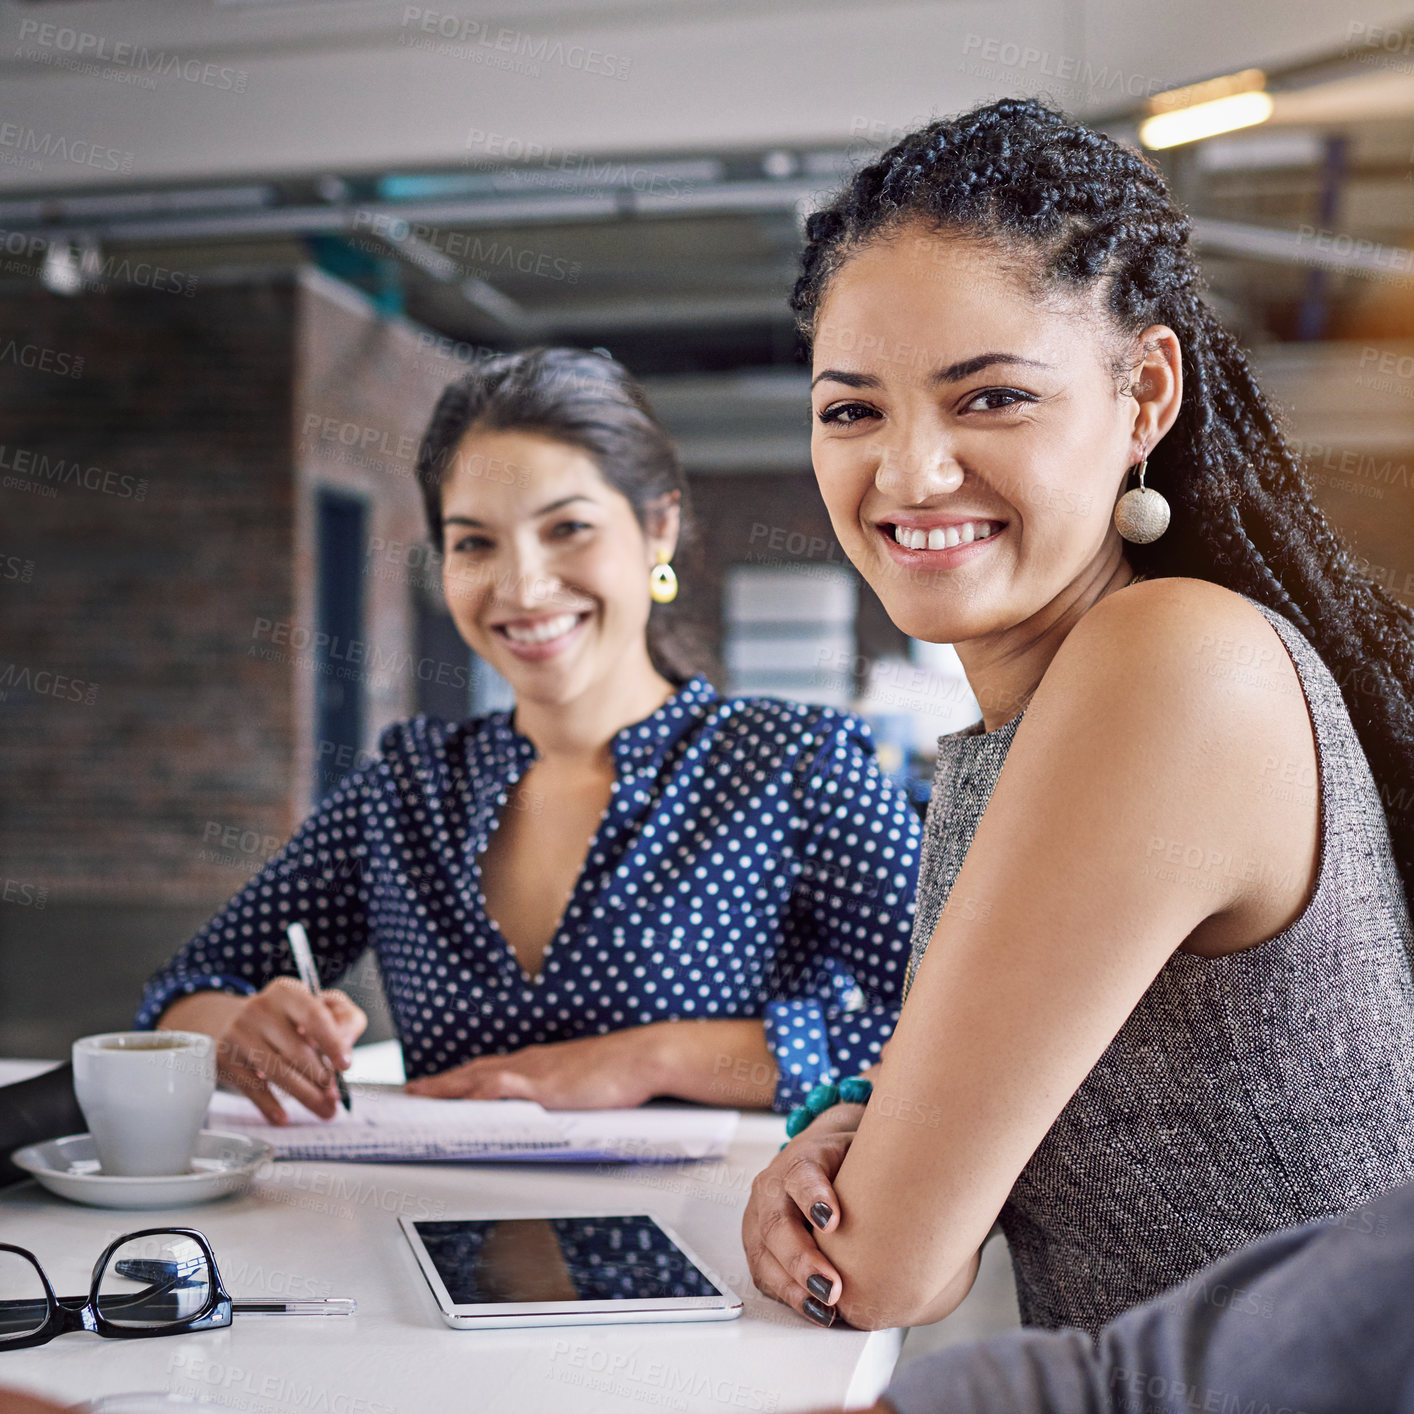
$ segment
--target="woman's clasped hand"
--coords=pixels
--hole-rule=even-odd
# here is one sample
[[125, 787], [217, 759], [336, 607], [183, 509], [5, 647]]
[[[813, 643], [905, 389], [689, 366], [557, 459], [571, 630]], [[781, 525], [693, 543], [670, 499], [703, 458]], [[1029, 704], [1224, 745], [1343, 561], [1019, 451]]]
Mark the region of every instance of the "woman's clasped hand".
[[865, 1106], [844, 1104], [833, 1106], [787, 1144], [753, 1182], [743, 1221], [743, 1243], [755, 1284], [765, 1294], [795, 1308], [821, 1326], [833, 1325], [844, 1279], [818, 1248], [813, 1233], [833, 1232], [839, 1227], [842, 1211], [832, 1183], [853, 1139]]

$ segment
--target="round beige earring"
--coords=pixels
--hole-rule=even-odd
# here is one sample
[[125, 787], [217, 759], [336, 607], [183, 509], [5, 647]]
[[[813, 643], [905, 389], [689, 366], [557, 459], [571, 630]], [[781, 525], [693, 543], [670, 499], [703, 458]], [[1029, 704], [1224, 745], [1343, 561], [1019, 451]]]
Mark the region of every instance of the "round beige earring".
[[660, 549], [657, 555], [658, 562], [650, 572], [650, 596], [655, 603], [664, 604], [671, 603], [677, 596], [679, 589], [678, 579], [671, 565], [668, 551]]
[[1147, 544], [1157, 540], [1166, 530], [1170, 522], [1170, 506], [1163, 494], [1143, 484], [1148, 461], [1146, 456], [1139, 467], [1139, 485], [1120, 497], [1114, 509], [1114, 523], [1121, 537], [1129, 543]]

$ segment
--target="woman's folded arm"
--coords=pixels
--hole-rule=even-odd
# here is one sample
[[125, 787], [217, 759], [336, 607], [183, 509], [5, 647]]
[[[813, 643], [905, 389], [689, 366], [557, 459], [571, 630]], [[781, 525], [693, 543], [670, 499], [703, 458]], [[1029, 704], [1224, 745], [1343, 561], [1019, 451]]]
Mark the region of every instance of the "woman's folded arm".
[[[1301, 693], [1273, 694], [1270, 684], [1205, 674], [1205, 645], [1218, 636], [1266, 643], [1276, 635], [1254, 609], [1226, 591], [1192, 581], [1159, 581], [1100, 602], [1067, 637], [1034, 695], [920, 968], [854, 1141], [836, 1179], [843, 1220], [818, 1243], [844, 1279], [837, 1310], [853, 1324], [874, 1327], [933, 1321], [957, 1304], [980, 1247], [1023, 1167], [1169, 957], [1209, 917], [1249, 906], [1250, 882], [1211, 871], [1153, 866], [1175, 841], [1190, 858], [1246, 857], [1257, 839], [1286, 865], [1301, 857], [1314, 875], [1317, 842], [1312, 821], [1254, 790], [1258, 764], [1272, 752], [1312, 752], [1311, 728]], [[1293, 900], [1257, 899], [1274, 917]], [[1277, 669], [1296, 674], [1278, 644]]]

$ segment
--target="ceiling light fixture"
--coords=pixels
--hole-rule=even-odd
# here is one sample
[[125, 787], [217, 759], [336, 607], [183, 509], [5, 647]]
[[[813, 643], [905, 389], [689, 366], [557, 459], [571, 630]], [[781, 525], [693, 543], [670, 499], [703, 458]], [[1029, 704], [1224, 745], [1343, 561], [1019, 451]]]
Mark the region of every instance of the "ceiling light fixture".
[[1139, 125], [1139, 137], [1144, 146], [1153, 149], [1169, 148], [1266, 122], [1273, 110], [1273, 98], [1265, 89], [1265, 75], [1261, 69], [1249, 69], [1228, 76], [1158, 94], [1148, 104], [1149, 115]]

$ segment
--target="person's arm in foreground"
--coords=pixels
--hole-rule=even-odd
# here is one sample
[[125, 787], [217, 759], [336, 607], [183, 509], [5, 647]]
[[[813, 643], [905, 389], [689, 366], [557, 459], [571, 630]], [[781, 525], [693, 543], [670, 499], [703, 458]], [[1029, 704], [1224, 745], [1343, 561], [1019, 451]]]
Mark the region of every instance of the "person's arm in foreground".
[[[923, 962], [835, 1183], [798, 1139], [756, 1180], [743, 1236], [758, 1287], [802, 1310], [810, 1277], [847, 1322], [869, 1328], [929, 1323], [950, 1313], [971, 1287], [979, 1249], [1027, 1160], [1171, 954], [1209, 915], [1226, 914], [1261, 938], [1297, 916], [1292, 898], [1259, 892], [1284, 869], [1294, 894], [1314, 871], [1318, 831], [1315, 816], [1270, 801], [1252, 789], [1252, 772], [1272, 751], [1300, 760], [1314, 756], [1311, 727], [1295, 671], [1271, 628], [1252, 606], [1211, 586], [1158, 580], [1103, 600], [1067, 636], [1034, 696]], [[1155, 839], [1245, 859], [1256, 846], [1280, 867], [1254, 882], [1147, 869]], [[1245, 643], [1276, 644], [1291, 690], [1202, 673], [1205, 634]], [[812, 1238], [799, 1216], [823, 1201], [829, 1220]]]
[[884, 1414], [1168, 1414], [1267, 1410], [1274, 1414], [1407, 1414], [1414, 1409], [1414, 1331], [1406, 1316], [1414, 1300], [1414, 1184], [1407, 1184], [1349, 1213], [1266, 1236], [1212, 1265], [1175, 1290], [1133, 1309], [1105, 1327], [1095, 1344], [1081, 1331], [1015, 1330], [981, 1342], [959, 1345], [906, 1364], [876, 1408]]

